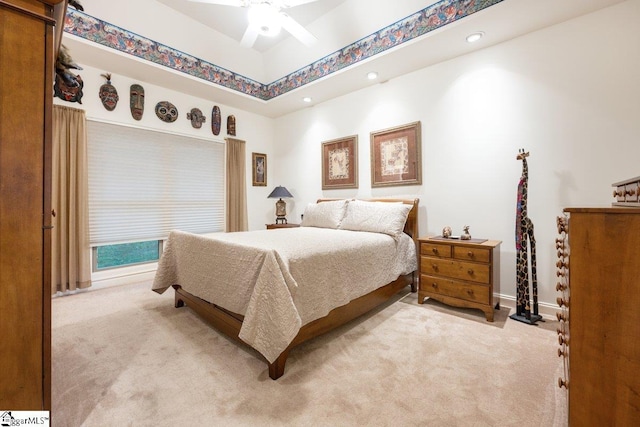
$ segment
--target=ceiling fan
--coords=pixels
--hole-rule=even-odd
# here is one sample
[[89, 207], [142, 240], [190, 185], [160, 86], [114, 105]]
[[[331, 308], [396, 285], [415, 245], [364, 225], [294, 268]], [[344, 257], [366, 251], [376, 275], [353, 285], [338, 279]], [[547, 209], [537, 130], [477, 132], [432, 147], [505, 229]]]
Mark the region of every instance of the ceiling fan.
[[249, 24], [242, 38], [241, 43], [242, 47], [252, 47], [259, 35], [268, 36], [272, 37], [277, 35], [280, 31], [283, 28], [306, 46], [310, 46], [316, 42], [317, 38], [300, 24], [282, 10], [312, 2], [319, 0], [189, 0], [195, 2], [248, 8], [248, 18]]

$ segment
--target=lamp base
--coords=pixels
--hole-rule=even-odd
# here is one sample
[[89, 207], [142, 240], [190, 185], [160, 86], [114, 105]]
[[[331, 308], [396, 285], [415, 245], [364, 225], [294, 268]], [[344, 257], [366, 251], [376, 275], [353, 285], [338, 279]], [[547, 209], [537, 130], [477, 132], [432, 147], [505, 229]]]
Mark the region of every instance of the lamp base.
[[278, 224], [287, 224], [287, 220], [286, 217], [282, 217], [278, 216], [275, 223]]

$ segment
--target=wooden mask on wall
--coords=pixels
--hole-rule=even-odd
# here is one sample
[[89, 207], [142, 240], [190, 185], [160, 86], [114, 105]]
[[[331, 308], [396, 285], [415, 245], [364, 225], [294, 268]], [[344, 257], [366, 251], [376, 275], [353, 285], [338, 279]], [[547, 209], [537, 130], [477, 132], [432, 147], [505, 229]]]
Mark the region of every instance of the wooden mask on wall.
[[144, 112], [144, 100], [145, 96], [144, 89], [141, 85], [137, 84], [133, 84], [130, 88], [130, 106], [132, 117], [136, 120], [141, 120]]
[[191, 121], [191, 124], [193, 128], [199, 129], [206, 120], [206, 118], [203, 114], [201, 110], [197, 108], [192, 108], [190, 112], [187, 113], [187, 119]]
[[106, 110], [110, 111], [114, 110], [119, 100], [119, 96], [115, 87], [111, 83], [111, 73], [105, 73], [100, 75], [106, 79], [106, 83], [101, 86], [99, 90], [99, 96], [102, 103]]
[[178, 112], [177, 107], [171, 103], [167, 101], [161, 101], [156, 104], [155, 111], [158, 118], [165, 122], [170, 123], [175, 122], [178, 116]]
[[231, 115], [230, 114], [227, 118], [227, 134], [231, 136], [235, 136], [236, 134], [236, 121], [235, 116]]
[[62, 77], [59, 73], [56, 73], [54, 87], [54, 95], [63, 100], [70, 102], [75, 102], [82, 104], [81, 100], [83, 95], [83, 82], [80, 75], [76, 75], [70, 76], [66, 79]]

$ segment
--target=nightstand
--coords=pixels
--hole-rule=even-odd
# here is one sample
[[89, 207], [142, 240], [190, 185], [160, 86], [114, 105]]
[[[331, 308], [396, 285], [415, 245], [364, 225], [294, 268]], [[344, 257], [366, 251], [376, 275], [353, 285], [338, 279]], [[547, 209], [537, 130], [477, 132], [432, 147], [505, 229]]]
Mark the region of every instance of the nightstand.
[[283, 228], [291, 228], [300, 227], [300, 224], [288, 223], [284, 224], [266, 224], [266, 228], [267, 230]]
[[502, 241], [477, 239], [468, 240], [448, 239], [436, 237], [418, 239], [419, 245], [419, 270], [418, 303], [423, 304], [424, 298], [428, 297], [452, 306], [479, 309], [484, 312], [487, 321], [492, 322], [494, 318], [494, 307], [499, 309], [499, 278], [500, 252], [499, 247]]

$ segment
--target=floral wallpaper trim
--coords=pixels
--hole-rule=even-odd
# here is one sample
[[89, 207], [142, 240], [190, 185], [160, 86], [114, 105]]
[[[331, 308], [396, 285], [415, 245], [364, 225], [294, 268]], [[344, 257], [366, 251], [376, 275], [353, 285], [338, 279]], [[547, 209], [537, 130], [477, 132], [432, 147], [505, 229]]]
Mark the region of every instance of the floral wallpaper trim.
[[204, 80], [263, 100], [269, 100], [369, 58], [479, 11], [503, 1], [504, 0], [442, 0], [349, 45], [331, 54], [269, 84], [261, 83], [201, 59], [106, 22], [69, 7], [63, 31], [85, 39]]

